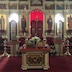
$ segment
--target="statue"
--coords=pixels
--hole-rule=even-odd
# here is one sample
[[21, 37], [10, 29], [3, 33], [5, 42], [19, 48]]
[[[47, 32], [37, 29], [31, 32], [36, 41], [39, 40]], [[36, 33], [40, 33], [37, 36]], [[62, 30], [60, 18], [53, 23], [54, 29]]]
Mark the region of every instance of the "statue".
[[4, 27], [5, 21], [5, 20], [3, 16], [1, 16], [0, 21], [0, 30], [4, 30], [4, 29], [5, 25]]
[[48, 27], [49, 31], [52, 31], [52, 19], [50, 15], [49, 14], [49, 18], [47, 20]]
[[72, 19], [71, 14], [69, 18], [68, 16], [68, 28], [69, 30], [72, 29]]
[[26, 18], [23, 16], [21, 20], [21, 26], [22, 30], [25, 30], [26, 26]]

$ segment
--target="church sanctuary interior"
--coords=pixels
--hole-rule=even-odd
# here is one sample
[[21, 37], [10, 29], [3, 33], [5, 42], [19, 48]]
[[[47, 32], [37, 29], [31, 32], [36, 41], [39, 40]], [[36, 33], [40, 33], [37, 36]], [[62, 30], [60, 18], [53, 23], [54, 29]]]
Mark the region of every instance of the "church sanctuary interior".
[[0, 0], [0, 72], [72, 72], [72, 0]]

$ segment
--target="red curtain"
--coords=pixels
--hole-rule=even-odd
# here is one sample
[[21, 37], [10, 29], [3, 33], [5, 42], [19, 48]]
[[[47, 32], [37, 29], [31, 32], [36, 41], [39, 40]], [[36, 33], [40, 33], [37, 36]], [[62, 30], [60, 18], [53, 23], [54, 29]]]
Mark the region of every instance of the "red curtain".
[[41, 10], [37, 9], [33, 10], [30, 14], [30, 21], [35, 20], [36, 20], [36, 18], [39, 20], [43, 21], [43, 12]]

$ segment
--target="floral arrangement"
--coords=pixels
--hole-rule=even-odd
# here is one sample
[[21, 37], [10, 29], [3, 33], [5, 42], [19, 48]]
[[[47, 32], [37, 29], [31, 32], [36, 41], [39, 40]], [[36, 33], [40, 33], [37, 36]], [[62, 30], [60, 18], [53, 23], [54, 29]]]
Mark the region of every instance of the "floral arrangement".
[[33, 42], [34, 47], [37, 47], [37, 43], [41, 41], [41, 39], [39, 37], [35, 36], [31, 38], [30, 41], [31, 42]]
[[36, 40], [37, 43], [41, 41], [41, 39], [39, 37], [35, 36], [33, 37], [31, 37], [30, 41], [34, 42]]

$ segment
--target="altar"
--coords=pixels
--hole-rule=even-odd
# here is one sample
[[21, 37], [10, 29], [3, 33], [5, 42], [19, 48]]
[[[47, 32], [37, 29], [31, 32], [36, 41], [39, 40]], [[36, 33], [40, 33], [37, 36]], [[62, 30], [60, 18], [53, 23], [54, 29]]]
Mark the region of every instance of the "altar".
[[21, 68], [22, 70], [33, 69], [40, 69], [47, 70], [49, 67], [49, 54], [50, 48], [44, 48], [46, 49], [40, 48], [35, 48], [37, 49], [33, 48], [25, 48], [27, 49], [21, 48], [20, 50], [22, 53], [22, 61]]

